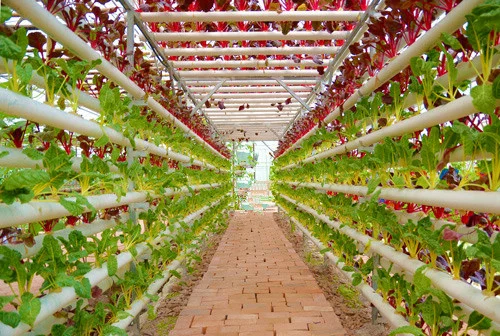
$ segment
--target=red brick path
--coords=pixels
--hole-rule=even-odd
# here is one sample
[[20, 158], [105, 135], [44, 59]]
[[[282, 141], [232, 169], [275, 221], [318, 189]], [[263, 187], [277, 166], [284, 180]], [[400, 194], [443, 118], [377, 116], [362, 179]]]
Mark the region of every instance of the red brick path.
[[323, 335], [339, 336], [344, 335], [344, 330], [333, 310], [308, 268], [294, 250], [274, 221], [271, 213], [262, 214], [254, 213], [237, 213], [233, 218], [212, 260], [207, 272], [190, 297], [187, 307], [182, 311], [170, 336], [193, 335], [235, 335], [282, 336]]

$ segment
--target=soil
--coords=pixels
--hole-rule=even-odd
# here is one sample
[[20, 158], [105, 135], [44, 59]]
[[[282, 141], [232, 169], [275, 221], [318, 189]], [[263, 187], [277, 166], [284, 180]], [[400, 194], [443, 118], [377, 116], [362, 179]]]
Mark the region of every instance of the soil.
[[192, 265], [194, 272], [184, 275], [182, 279], [175, 284], [172, 291], [158, 308], [155, 320], [149, 320], [142, 325], [140, 331], [140, 335], [144, 336], [167, 335], [174, 327], [180, 313], [187, 304], [192, 291], [201, 279], [207, 270], [212, 258], [215, 253], [225, 231], [211, 237], [204, 248], [199, 255], [202, 261]]
[[384, 336], [389, 334], [389, 326], [385, 323], [383, 318], [379, 316], [376, 321], [372, 324], [372, 309], [369, 302], [354, 288], [341, 272], [334, 266], [324, 262], [323, 256], [319, 252], [315, 245], [308, 240], [304, 243], [301, 232], [292, 232], [290, 224], [286, 217], [280, 213], [276, 213], [274, 217], [279, 226], [283, 231], [285, 235], [294, 246], [294, 248], [303, 259], [310, 269], [331, 305], [346, 331], [346, 336]]

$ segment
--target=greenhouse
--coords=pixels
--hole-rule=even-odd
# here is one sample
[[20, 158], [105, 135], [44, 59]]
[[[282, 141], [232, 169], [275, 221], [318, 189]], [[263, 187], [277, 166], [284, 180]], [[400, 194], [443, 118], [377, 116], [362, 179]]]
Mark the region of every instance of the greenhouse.
[[71, 0], [0, 0], [0, 335], [139, 335], [382, 336], [386, 335], [451, 336], [500, 335], [500, 0]]

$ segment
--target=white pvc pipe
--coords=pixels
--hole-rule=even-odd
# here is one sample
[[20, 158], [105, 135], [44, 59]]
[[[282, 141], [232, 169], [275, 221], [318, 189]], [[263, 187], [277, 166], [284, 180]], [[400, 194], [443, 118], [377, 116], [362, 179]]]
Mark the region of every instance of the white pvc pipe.
[[[380, 191], [379, 198], [419, 204], [435, 206], [460, 210], [467, 210], [495, 214], [500, 214], [500, 192], [469, 191], [457, 190], [440, 190], [418, 189], [401, 189], [395, 188], [377, 187], [376, 192]], [[356, 186], [337, 184], [304, 183], [296, 182], [287, 182], [285, 183], [294, 186], [300, 186], [320, 190], [331, 191], [362, 196], [367, 196], [368, 187], [362, 186]]]
[[[390, 323], [391, 327], [395, 329], [399, 327], [409, 325], [408, 321], [401, 315], [397, 313], [391, 305], [384, 301], [382, 297], [372, 288], [365, 282], [363, 281], [355, 288], [358, 288], [366, 299], [376, 307], [382, 316]], [[292, 222], [316, 245], [319, 250], [324, 250], [325, 248], [322, 242], [312, 235], [310, 231], [304, 227], [302, 225], [298, 220], [293, 217], [289, 216]], [[343, 271], [344, 263], [330, 251], [324, 254], [337, 268], [341, 272], [345, 275], [348, 280], [352, 282], [352, 272]], [[285, 213], [287, 212], [282, 207], [278, 205]]]
[[[245, 85], [268, 85], [281, 86], [274, 80], [256, 79], [236, 80], [228, 79], [225, 83], [225, 85], [238, 86]], [[216, 85], [221, 81], [216, 81], [202, 78], [196, 79], [192, 79], [186, 78], [185, 82], [188, 87], [203, 86], [211, 86]], [[287, 85], [313, 85], [317, 82], [315, 79], [311, 79], [295, 78], [291, 77], [283, 80]]]
[[226, 114], [222, 113], [210, 113], [206, 114], [213, 120], [222, 119], [230, 119], [248, 117], [253, 118], [251, 117], [258, 118], [268, 118], [265, 120], [274, 120], [275, 117], [280, 118], [284, 117], [289, 118], [293, 117], [293, 112], [291, 111], [285, 112], [269, 111], [269, 113], [257, 112], [238, 113], [238, 112]]
[[[483, 2], [483, 0], [470, 0], [462, 2], [453, 9], [439, 22], [423, 35], [414, 43], [408, 47], [392, 60], [374, 77], [369, 80], [361, 87], [357, 90], [340, 106], [336, 108], [325, 118], [323, 123], [326, 124], [332, 121], [340, 115], [340, 111], [346, 111], [353, 107], [360, 98], [369, 95], [376, 89], [385, 83], [408, 66], [411, 58], [420, 56], [435, 45], [436, 42], [441, 38], [441, 34], [445, 32], [451, 34], [461, 27], [466, 20], [465, 16], [471, 12], [474, 8]], [[283, 153], [295, 148], [303, 141], [308, 138], [317, 131], [318, 126], [316, 126], [299, 139]]]
[[[78, 97], [78, 104], [98, 113], [100, 113], [101, 109], [99, 100], [93, 97], [86, 93], [79, 90], [76, 90]], [[30, 83], [40, 88], [45, 88], [46, 84], [44, 78], [39, 75], [36, 71], [33, 71], [31, 76]], [[6, 60], [0, 57], [0, 72], [5, 71], [4, 65]], [[13, 68], [12, 60], [7, 62], [8, 69], [12, 72]], [[70, 85], [67, 85], [67, 89], [68, 89], [70, 93], [74, 91], [73, 90]]]
[[[58, 218], [71, 215], [71, 213], [67, 210], [58, 202], [36, 201], [22, 204], [18, 202], [9, 205], [0, 203], [0, 228], [15, 226], [28, 223]], [[91, 196], [87, 196], [87, 200], [98, 210], [121, 206], [133, 203], [138, 203], [145, 202], [150, 194], [146, 191], [140, 192], [129, 192], [118, 200], [118, 196], [114, 194], [108, 194]], [[170, 196], [182, 193], [189, 192], [189, 187], [183, 187], [178, 189], [168, 188], [162, 196]], [[220, 184], [192, 186], [191, 189], [198, 190], [203, 189], [220, 187]], [[67, 200], [73, 200], [70, 196]]]
[[[0, 158], [0, 167], [15, 168], [28, 168], [35, 169], [43, 167], [43, 160], [34, 160], [28, 157], [21, 149], [8, 147], [0, 146], [0, 152], [8, 152], [8, 154]], [[72, 170], [76, 172], [81, 172], [80, 165], [83, 159], [80, 157], [74, 157], [71, 159], [72, 163]], [[108, 164], [111, 172], [119, 173], [119, 169], [114, 165]]]
[[[41, 305], [41, 309], [34, 323], [35, 326], [61, 309], [69, 305], [78, 297], [73, 287], [62, 287], [59, 292], [54, 292], [40, 298]], [[147, 252], [150, 248], [148, 243], [140, 243], [135, 246], [136, 250], [134, 255], [130, 252], [126, 251], [117, 255], [118, 264], [118, 268], [120, 268]], [[88, 278], [92, 286], [93, 286], [108, 278], [107, 263], [105, 263], [99, 268], [94, 268], [83, 277]], [[0, 322], [0, 335], [21, 335], [30, 329], [29, 325], [22, 323], [16, 328], [12, 328]], [[220, 202], [220, 198], [217, 202], [213, 202], [210, 206], [206, 206], [185, 218], [183, 222], [188, 223], [198, 216]], [[151, 245], [155, 245], [162, 241], [165, 237], [160, 236], [155, 239]], [[172, 233], [168, 227], [163, 233], [166, 235]], [[174, 226], [173, 224], [170, 228]]]
[[[277, 103], [273, 100], [266, 101], [265, 103], [255, 103], [251, 101], [245, 101], [241, 100], [241, 102], [236, 101], [234, 104], [234, 100], [230, 100], [232, 101], [225, 102], [225, 104], [224, 104], [226, 108], [224, 111], [232, 109], [238, 109], [241, 105], [245, 105], [245, 110], [249, 110], [251, 108], [276, 108], [276, 106], [271, 106], [271, 104], [275, 104]], [[302, 106], [298, 103], [293, 101], [290, 104], [286, 105], [282, 102], [284, 107], [293, 108], [298, 108]], [[247, 102], [249, 106], [249, 108], [246, 108], [246, 107]], [[249, 104], [252, 103], [251, 105]]]
[[[469, 115], [474, 113], [479, 112], [473, 104], [471, 96], [464, 96], [460, 98], [426, 112], [383, 128], [360, 137], [343, 145], [338, 146], [307, 158], [301, 162], [307, 163], [333, 156], [346, 153], [361, 146], [369, 146], [390, 136], [390, 138], [410, 133], [437, 125], [451, 120], [455, 120]], [[282, 169], [289, 169], [297, 166], [300, 164], [291, 164]], [[500, 106], [500, 100], [497, 100], [496, 106]]]
[[287, 123], [289, 121], [283, 120], [285, 121], [267, 120], [260, 120], [255, 122], [249, 121], [243, 121], [237, 120], [239, 121], [235, 121], [228, 123], [230, 122], [224, 122], [222, 121], [216, 125], [226, 125], [239, 127], [244, 126], [251, 125], [251, 124], [267, 126], [270, 125], [274, 125], [278, 124], [283, 125]]
[[[50, 234], [52, 236], [57, 238], [60, 237], [68, 239], [70, 233], [74, 231], [80, 231], [83, 235], [87, 237], [98, 233], [117, 225], [117, 221], [115, 219], [107, 220], [98, 219], [91, 223], [90, 224], [84, 223], [74, 227], [71, 227], [56, 231]], [[9, 249], [14, 250], [20, 253], [22, 259], [31, 257], [38, 253], [42, 247], [43, 240], [47, 234], [40, 234], [34, 238], [35, 244], [31, 246], [23, 244], [5, 244]], [[122, 216], [121, 214], [120, 219], [121, 221], [125, 221], [128, 219], [128, 215]]]
[[[253, 86], [245, 87], [239, 87], [225, 86], [227, 87], [222, 87], [216, 92], [276, 92], [289, 92], [280, 86], [272, 87]], [[312, 87], [302, 86], [290, 86], [290, 90], [291, 89], [296, 92], [310, 92]], [[194, 93], [203, 93], [210, 92], [212, 88], [210, 87], [201, 87], [190, 90]]]
[[[123, 73], [106, 60], [96, 51], [89, 45], [63, 24], [54, 16], [35, 1], [33, 0], [4, 0], [4, 3], [11, 7], [22, 16], [26, 18], [36, 26], [45, 32], [55, 40], [72, 51], [76, 55], [81, 59], [89, 61], [100, 59], [102, 63], [95, 67], [104, 75], [119, 85], [124, 89], [136, 100], [143, 100], [147, 95], [143, 90]], [[151, 97], [147, 97], [147, 103], [150, 108], [164, 118], [173, 121], [175, 125], [203, 144], [208, 149], [220, 157], [226, 158], [205, 141]]]
[[292, 113], [296, 111], [296, 108], [290, 108], [289, 105], [284, 105], [283, 103], [283, 108], [280, 112], [277, 107], [268, 105], [267, 107], [253, 107], [251, 106], [240, 111], [239, 108], [231, 108], [226, 106], [226, 108], [222, 110], [218, 108], [213, 108], [205, 109], [205, 113], [209, 115], [215, 113], [228, 114], [230, 115], [234, 113], [238, 114], [245, 113], [252, 114], [266, 112], [277, 114], [282, 113], [292, 112]]
[[[121, 133], [109, 127], [102, 127], [98, 124], [92, 121], [86, 120], [80, 116], [68, 113], [39, 102], [0, 87], [0, 108], [3, 113], [48, 125], [56, 128], [63, 129], [75, 132], [79, 134], [86, 135], [97, 139], [106, 134], [111, 142], [126, 147], [131, 147], [130, 140]], [[215, 166], [197, 160], [193, 160], [189, 157], [160, 147], [136, 137], [135, 141], [136, 145], [135, 150], [143, 150], [156, 155], [167, 157], [180, 162], [189, 162], [210, 169], [217, 170]]]
[[178, 72], [182, 78], [192, 78], [196, 79], [205, 78], [227, 78], [262, 77], [319, 77], [318, 71], [314, 70], [269, 70], [265, 69], [257, 70], [241, 70], [203, 70], [181, 71]]
[[[460, 280], [455, 280], [447, 273], [433, 269], [428, 268], [423, 272], [431, 281], [434, 286], [442, 290], [448, 295], [468, 305], [472, 308], [496, 322], [500, 322], [500, 299], [496, 297], [488, 297], [484, 295], [481, 290]], [[298, 202], [285, 195], [280, 195], [286, 200], [296, 205], [320, 220], [330, 225], [339, 231], [360, 242], [366, 246], [370, 246], [371, 250], [394, 263], [409, 273], [414, 274], [416, 270], [425, 264], [402, 253], [397, 251], [381, 242], [359, 232], [338, 222], [331, 221], [327, 216], [321, 215], [313, 209]]]
[[174, 41], [190, 42], [209, 41], [270, 41], [293, 40], [345, 40], [350, 32], [346, 31], [335, 31], [331, 33], [324, 31], [292, 31], [287, 34], [286, 35], [279, 31], [266, 31], [262, 32], [256, 31], [246, 32], [241, 31], [237, 32], [169, 32], [153, 33], [154, 38], [159, 42]]
[[193, 56], [197, 57], [204, 56], [242, 55], [295, 55], [293, 54], [302, 55], [302, 54], [309, 55], [331, 55], [336, 53], [340, 49], [337, 47], [329, 47], [325, 46], [317, 47], [294, 47], [284, 46], [282, 47], [241, 47], [213, 48], [203, 48], [199, 47], [195, 48], [174, 48], [164, 49], [165, 55], [168, 56]]
[[[214, 61], [172, 61], [172, 66], [176, 68], [238, 68], [246, 68], [255, 67], [259, 68], [270, 67], [314, 67], [314, 68], [325, 65], [318, 64], [311, 60], [305, 59], [298, 63], [297, 63], [292, 60], [242, 60], [239, 61], [235, 60], [230, 60], [228, 61], [219, 59]], [[323, 60], [326, 62], [327, 60]]]
[[[291, 98], [291, 94], [287, 93], [239, 93], [241, 94], [235, 93], [233, 94], [229, 93], [217, 94], [212, 95], [212, 99], [218, 99], [247, 98], [251, 99], [254, 98], [258, 99], [267, 98], [275, 98], [274, 103], [283, 102], [283, 98]], [[299, 97], [304, 97], [304, 93], [298, 93]], [[251, 101], [248, 102], [251, 104]], [[229, 101], [230, 102], [233, 100]]]
[[357, 21], [363, 12], [359, 11], [284, 11], [280, 13], [276, 11], [216, 11], [212, 12], [149, 12], [139, 13], [144, 22], [230, 22], [253, 21], [331, 21]]

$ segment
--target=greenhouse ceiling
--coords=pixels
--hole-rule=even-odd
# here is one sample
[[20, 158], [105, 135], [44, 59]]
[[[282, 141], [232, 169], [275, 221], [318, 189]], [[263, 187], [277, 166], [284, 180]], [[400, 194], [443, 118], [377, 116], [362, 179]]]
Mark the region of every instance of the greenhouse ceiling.
[[175, 76], [190, 99], [189, 104], [195, 113], [203, 115], [219, 136], [226, 140], [279, 140], [299, 117], [308, 113], [315, 105], [316, 99], [331, 79], [336, 69], [349, 54], [348, 46], [354, 41], [362, 37], [366, 27], [366, 22], [380, 1], [374, 1], [368, 6], [366, 1], [355, 2], [335, 1], [326, 6], [318, 1], [263, 1], [176, 1], [147, 4], [132, 4], [122, 0], [125, 9], [134, 10], [136, 25], [141, 28], [144, 37], [169, 69], [164, 79]]

